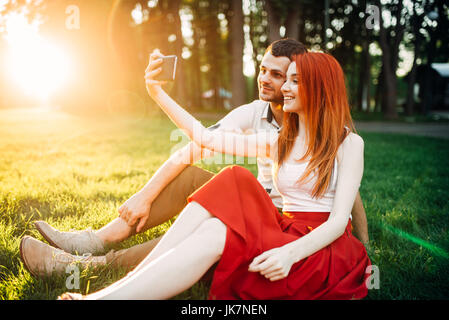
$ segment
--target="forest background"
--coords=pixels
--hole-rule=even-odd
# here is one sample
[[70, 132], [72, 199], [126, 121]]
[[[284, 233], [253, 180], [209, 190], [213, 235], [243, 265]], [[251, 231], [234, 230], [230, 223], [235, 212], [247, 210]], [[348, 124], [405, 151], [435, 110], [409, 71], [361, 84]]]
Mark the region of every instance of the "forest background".
[[[341, 64], [346, 74], [351, 108], [355, 114], [377, 114], [386, 119], [396, 119], [402, 116], [426, 116], [434, 108], [429, 101], [429, 88], [416, 95], [416, 84], [430, 74], [418, 70], [435, 62], [449, 62], [449, 9], [444, 0], [375, 0], [326, 0], [322, 1], [302, 0], [113, 0], [63, 0], [53, 1], [31, 0], [2, 0], [0, 4], [0, 59], [3, 68], [0, 77], [0, 108], [34, 106], [38, 104], [62, 108], [66, 111], [83, 114], [111, 112], [145, 113], [156, 110], [145, 91], [143, 76], [149, 53], [157, 47], [165, 54], [178, 55], [177, 81], [168, 88], [177, 101], [191, 111], [224, 112], [257, 98], [257, 75], [260, 62], [266, 48], [272, 41], [286, 37], [297, 39], [305, 44], [309, 49], [326, 51], [335, 56]], [[36, 95], [28, 92], [33, 83], [24, 84], [23, 80], [11, 81], [11, 60], [8, 54], [11, 44], [11, 30], [17, 17], [25, 18], [27, 23], [36, 27], [39, 34], [58, 46], [63, 56], [59, 69], [67, 69], [69, 74], [58, 82], [58, 89]], [[21, 48], [21, 52], [33, 52], [33, 46]], [[431, 81], [423, 81], [424, 86], [432, 86]]]

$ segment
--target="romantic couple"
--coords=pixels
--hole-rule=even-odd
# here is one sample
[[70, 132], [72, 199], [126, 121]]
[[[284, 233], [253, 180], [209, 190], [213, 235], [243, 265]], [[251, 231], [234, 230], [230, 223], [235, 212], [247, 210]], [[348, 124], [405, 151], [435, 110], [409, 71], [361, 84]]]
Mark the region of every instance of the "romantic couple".
[[[214, 126], [206, 128], [168, 96], [162, 88], [163, 82], [154, 79], [161, 71], [161, 54], [157, 50], [151, 54], [145, 77], [147, 91], [175, 124], [187, 134], [192, 141], [169, 158], [142, 189], [125, 202], [119, 209], [120, 216], [97, 231], [60, 232], [41, 220], [34, 224], [50, 246], [29, 236], [23, 238], [20, 247], [21, 258], [28, 271], [38, 277], [64, 272], [69, 264], [76, 262], [87, 266], [110, 265], [130, 269], [126, 277], [99, 291], [85, 296], [74, 293], [65, 293], [59, 299], [168, 299], [186, 290], [207, 274], [213, 273], [208, 299], [362, 299], [367, 295], [366, 270], [371, 263], [364, 246], [369, 241], [366, 216], [358, 190], [362, 179], [364, 142], [354, 131], [348, 103], [343, 72], [338, 62], [328, 54], [308, 51], [303, 44], [291, 39], [274, 41], [268, 48], [261, 63], [258, 78], [260, 100], [236, 108]], [[218, 152], [257, 158], [258, 172], [257, 180], [248, 169], [237, 166], [226, 167], [216, 175], [191, 165], [212, 152]], [[143, 232], [178, 215], [177, 219], [164, 236], [127, 249], [108, 252], [105, 256], [93, 255], [101, 253], [108, 244], [120, 242], [137, 233]]]

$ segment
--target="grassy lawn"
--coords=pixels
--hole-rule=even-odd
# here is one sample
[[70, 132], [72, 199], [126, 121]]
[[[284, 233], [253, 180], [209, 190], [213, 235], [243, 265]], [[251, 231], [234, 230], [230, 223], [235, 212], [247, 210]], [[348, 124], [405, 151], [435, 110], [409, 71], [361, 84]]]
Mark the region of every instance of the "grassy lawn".
[[[180, 142], [177, 138], [170, 140], [174, 127], [165, 117], [156, 116], [143, 119], [114, 118], [84, 119], [62, 114], [0, 111], [0, 299], [54, 299], [66, 290], [66, 275], [49, 279], [35, 279], [24, 269], [19, 252], [20, 239], [27, 234], [43, 240], [31, 223], [36, 220], [45, 220], [61, 230], [99, 228], [117, 216], [117, 208], [129, 197], [141, 188]], [[360, 132], [365, 141], [365, 172], [360, 191], [367, 211], [371, 241], [368, 251], [373, 264], [378, 266], [380, 273], [380, 289], [371, 289], [367, 299], [447, 299], [449, 295], [447, 276], [449, 272], [449, 198], [446, 193], [449, 182], [449, 140]], [[93, 292], [121, 278], [125, 271], [106, 268], [81, 271], [80, 293]], [[119, 250], [142, 242], [164, 233], [171, 225], [167, 223], [112, 247]], [[208, 284], [200, 283], [180, 295], [175, 299], [203, 299], [207, 297]], [[226, 165], [197, 164], [215, 172]], [[257, 166], [245, 164], [253, 173], [257, 173]]]

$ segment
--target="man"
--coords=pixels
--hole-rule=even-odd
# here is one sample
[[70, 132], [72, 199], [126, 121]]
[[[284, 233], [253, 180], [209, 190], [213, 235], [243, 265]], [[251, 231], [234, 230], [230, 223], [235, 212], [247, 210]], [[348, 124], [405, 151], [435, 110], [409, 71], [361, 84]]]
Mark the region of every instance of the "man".
[[[177, 215], [187, 203], [187, 197], [210, 179], [214, 174], [191, 165], [202, 158], [202, 149], [192, 142], [185, 147], [174, 153], [157, 171], [144, 187], [124, 203], [119, 209], [120, 216], [97, 231], [88, 230], [77, 232], [60, 232], [41, 220], [34, 223], [43, 236], [54, 248], [30, 237], [25, 237], [20, 245], [21, 256], [27, 269], [34, 275], [47, 275], [54, 271], [63, 272], [68, 264], [76, 261], [93, 265], [102, 265], [110, 263], [130, 270], [138, 264], [148, 255], [158, 242], [159, 238], [117, 252], [112, 250], [104, 256], [90, 257], [73, 256], [67, 253], [80, 254], [90, 253], [95, 254], [103, 251], [106, 245], [122, 241], [137, 233], [145, 231], [164, 222]], [[292, 55], [303, 53], [306, 49], [303, 44], [291, 39], [285, 39], [273, 42], [268, 48], [262, 60], [258, 77], [259, 93], [260, 100], [236, 108], [210, 129], [239, 131], [278, 130], [283, 119], [283, 96], [280, 90], [286, 79], [286, 73]], [[257, 158], [258, 180], [270, 196], [275, 206], [281, 211], [282, 199], [273, 185], [271, 170], [271, 160]], [[358, 193], [352, 212], [352, 221], [355, 236], [365, 244], [369, 241], [366, 216], [361, 199]]]

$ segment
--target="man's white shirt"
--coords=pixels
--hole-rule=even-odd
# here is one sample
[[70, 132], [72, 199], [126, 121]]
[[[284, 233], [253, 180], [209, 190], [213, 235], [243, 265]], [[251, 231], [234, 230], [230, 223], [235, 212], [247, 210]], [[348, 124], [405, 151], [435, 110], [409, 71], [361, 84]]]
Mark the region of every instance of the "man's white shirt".
[[[248, 104], [236, 108], [229, 113], [215, 125], [208, 128], [213, 130], [234, 131], [244, 133], [254, 133], [258, 131], [271, 130], [279, 131], [280, 127], [276, 121], [271, 110], [269, 103], [261, 100], [256, 100]], [[273, 162], [271, 159], [263, 158], [257, 158], [258, 175], [257, 179], [267, 192], [271, 198], [274, 205], [278, 208], [282, 208], [282, 198], [273, 183], [272, 168]]]

